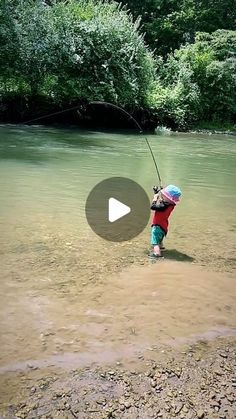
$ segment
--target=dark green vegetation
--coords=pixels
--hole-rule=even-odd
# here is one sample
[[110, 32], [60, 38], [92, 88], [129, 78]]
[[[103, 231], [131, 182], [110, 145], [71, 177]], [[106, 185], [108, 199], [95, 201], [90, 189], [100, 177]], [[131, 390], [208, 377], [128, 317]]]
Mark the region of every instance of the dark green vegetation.
[[[1, 0], [0, 13], [0, 117], [2, 121], [23, 120], [53, 110], [92, 100], [105, 100], [124, 106], [134, 112], [145, 113], [146, 117], [155, 124], [164, 124], [177, 128], [185, 129], [203, 120], [215, 124], [234, 124], [236, 115], [236, 41], [235, 20], [236, 0], [197, 1], [193, 0], [141, 0], [124, 0], [125, 8], [112, 1], [92, 0], [43, 1], [39, 0]], [[140, 14], [142, 23], [139, 29], [139, 19], [134, 21]]]
[[182, 47], [169, 56], [167, 60], [164, 64], [160, 63], [159, 75], [149, 96], [149, 104], [158, 115], [162, 122], [169, 121], [179, 127], [186, 128], [199, 121], [230, 122], [234, 121], [236, 114], [236, 31], [217, 30], [212, 34], [202, 33], [198, 33], [194, 43]]
[[52, 6], [45, 5], [43, 1], [33, 1], [29, 0], [17, 1], [2, 1], [1, 8], [1, 30], [0, 34], [1, 56], [1, 94], [5, 96], [13, 93], [32, 96], [45, 95], [57, 102], [62, 100], [85, 99], [107, 100], [125, 105], [138, 105], [144, 101], [154, 75], [154, 61], [137, 30], [137, 24], [133, 24], [126, 12], [120, 10], [117, 5], [89, 0], [54, 2]]
[[204, 32], [211, 33], [219, 29], [223, 29], [230, 30], [235, 29], [236, 21], [236, 0], [121, 0], [119, 1], [130, 10], [135, 18], [141, 15], [142, 21], [142, 31], [145, 35], [145, 40], [152, 50], [155, 50], [157, 55], [165, 56], [188, 42], [194, 43], [196, 32]]

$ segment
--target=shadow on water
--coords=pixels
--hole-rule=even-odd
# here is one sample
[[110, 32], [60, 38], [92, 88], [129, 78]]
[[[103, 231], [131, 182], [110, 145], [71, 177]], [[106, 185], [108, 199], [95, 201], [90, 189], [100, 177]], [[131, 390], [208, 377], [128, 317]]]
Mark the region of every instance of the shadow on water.
[[25, 163], [42, 164], [50, 160], [60, 158], [60, 154], [62, 151], [66, 152], [70, 150], [78, 151], [81, 150], [85, 151], [95, 147], [100, 148], [104, 146], [104, 142], [93, 133], [89, 132], [79, 132], [78, 129], [49, 129], [42, 127], [23, 127], [11, 128], [7, 127], [1, 136], [0, 145], [0, 155], [2, 160], [15, 160], [24, 161]]
[[184, 253], [177, 251], [179, 250], [173, 249], [168, 249], [163, 252], [165, 257], [165, 259], [173, 260], [177, 261], [188, 262], [193, 262], [194, 260], [194, 258]]
[[21, 149], [17, 147], [12, 148], [8, 147], [10, 148], [0, 149], [1, 156], [1, 160], [15, 160], [22, 161], [25, 163], [38, 164], [42, 164], [50, 159], [46, 154], [41, 152], [37, 150], [29, 149], [27, 149], [23, 147]]

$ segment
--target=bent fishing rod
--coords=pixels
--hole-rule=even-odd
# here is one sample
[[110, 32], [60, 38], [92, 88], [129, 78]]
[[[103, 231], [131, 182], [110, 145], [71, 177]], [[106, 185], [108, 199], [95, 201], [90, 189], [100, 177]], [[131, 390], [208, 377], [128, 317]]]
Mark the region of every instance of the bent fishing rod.
[[[97, 101], [93, 101], [88, 103], [88, 105], [92, 105], [107, 106], [119, 111], [120, 112], [127, 117], [128, 117], [128, 120], [132, 121], [138, 130], [140, 134], [143, 134], [143, 130], [140, 125], [134, 117], [128, 112], [121, 107], [117, 105], [113, 104], [109, 102]], [[26, 124], [57, 115], [71, 111], [79, 109], [81, 105], [79, 105], [59, 111], [29, 120], [24, 123]], [[147, 138], [145, 136], [144, 138], [145, 140], [151, 155], [155, 168], [159, 185], [161, 187], [162, 183], [159, 169], [156, 160], [149, 142]]]
[[[134, 123], [138, 130], [140, 134], [143, 134], [143, 130], [140, 125], [134, 117], [128, 112], [119, 106], [108, 102], [96, 101], [95, 101], [88, 103], [91, 105], [99, 105], [108, 106], [120, 111], [121, 112], [126, 116]], [[162, 184], [160, 173], [157, 164], [156, 160], [149, 142], [147, 138], [145, 136], [144, 138], [145, 140], [151, 155], [156, 171], [159, 184], [160, 188]]]

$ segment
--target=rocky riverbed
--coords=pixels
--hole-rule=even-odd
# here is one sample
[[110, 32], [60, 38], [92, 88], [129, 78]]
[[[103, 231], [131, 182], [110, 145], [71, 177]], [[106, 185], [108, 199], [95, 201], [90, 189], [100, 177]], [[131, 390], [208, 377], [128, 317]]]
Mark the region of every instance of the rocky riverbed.
[[1, 388], [12, 386], [12, 378], [18, 389], [17, 401], [9, 405], [2, 404], [2, 418], [53, 418], [69, 419], [76, 418], [80, 419], [97, 418], [136, 418], [171, 418], [176, 417], [184, 419], [199, 418], [236, 418], [235, 401], [236, 379], [235, 370], [236, 340], [232, 338], [219, 338], [209, 343], [203, 340], [195, 344], [172, 350], [157, 351], [154, 347], [149, 349], [145, 355], [140, 354], [127, 366], [120, 362], [108, 366], [79, 369], [75, 369], [69, 373], [57, 371], [40, 371], [29, 365], [27, 371], [19, 372], [17, 376], [18, 381], [9, 373], [5, 383], [1, 382]]
[[131, 267], [104, 279], [100, 282], [78, 286], [70, 281], [66, 284], [67, 288], [42, 288], [36, 294], [26, 293], [26, 283], [16, 294], [6, 288], [4, 309], [6, 313], [2, 326], [0, 381], [0, 417], [6, 419], [20, 418], [65, 419], [75, 418], [82, 419], [129, 418], [133, 419], [164, 418], [212, 418], [227, 419], [236, 417], [235, 400], [236, 378], [235, 370], [236, 336], [234, 307], [235, 281], [233, 273], [227, 274], [212, 272], [188, 263], [164, 261], [157, 264]]

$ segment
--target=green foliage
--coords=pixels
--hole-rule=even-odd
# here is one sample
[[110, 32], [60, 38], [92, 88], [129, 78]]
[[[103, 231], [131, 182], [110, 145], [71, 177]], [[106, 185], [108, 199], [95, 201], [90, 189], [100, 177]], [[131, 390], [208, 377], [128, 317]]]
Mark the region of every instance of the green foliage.
[[1, 91], [3, 95], [10, 91], [29, 93], [32, 95], [43, 94], [52, 98], [56, 101], [68, 99], [108, 100], [123, 105], [141, 105], [154, 75], [154, 61], [152, 56], [148, 51], [141, 36], [138, 32], [139, 21], [133, 22], [132, 18], [116, 4], [100, 0], [77, 0], [53, 1], [50, 5], [43, 1], [24, 0], [14, 1], [2, 1], [0, 18], [2, 24], [0, 32], [1, 62], [5, 61], [1, 68]]
[[219, 132], [225, 132], [232, 133], [236, 134], [236, 123], [232, 123], [219, 121], [198, 121], [197, 126], [197, 130], [203, 130]]
[[149, 106], [156, 114], [160, 123], [170, 125], [180, 129], [186, 129], [197, 120], [199, 112], [200, 96], [199, 88], [196, 83], [192, 82], [192, 72], [188, 67], [184, 67], [179, 73], [177, 79], [171, 83], [167, 83], [167, 80], [163, 80], [159, 79], [153, 86], [152, 90], [149, 92], [148, 101]]
[[159, 79], [155, 84], [149, 93], [148, 100], [148, 104], [158, 115], [161, 123], [168, 121], [179, 128], [185, 128], [193, 124], [198, 120], [219, 121], [224, 121], [233, 122], [236, 116], [236, 32], [232, 31], [218, 30], [212, 34], [200, 33], [197, 34], [195, 43], [184, 46], [168, 57], [167, 62], [159, 67]]
[[133, 12], [136, 19], [140, 13], [142, 20], [141, 30], [146, 32], [146, 39], [152, 47], [156, 49], [156, 55], [162, 54], [162, 58], [153, 58], [139, 32], [139, 20], [134, 21], [130, 13], [120, 5], [110, 0], [0, 0], [0, 94], [2, 99], [14, 94], [26, 98], [35, 98], [40, 95], [57, 104], [64, 101], [68, 103], [77, 100], [103, 100], [130, 107], [148, 107], [160, 123], [184, 129], [200, 120], [234, 122], [236, 115], [236, 32], [228, 29], [235, 27], [235, 0], [145, 0], [131, 0], [123, 1]]
[[188, 45], [175, 52], [174, 56], [170, 57], [167, 66], [167, 73], [171, 74], [172, 80], [177, 76], [173, 76], [172, 67], [179, 69], [179, 75], [183, 69], [186, 65], [191, 68], [192, 72], [191, 80], [198, 84], [200, 92], [200, 105], [201, 111], [198, 118], [204, 118], [208, 120], [233, 120], [236, 114], [236, 31], [231, 31], [219, 30], [211, 34], [199, 33], [196, 38], [196, 42], [192, 45]]
[[195, 37], [196, 32], [201, 31], [211, 33], [219, 29], [236, 29], [236, 0], [148, 0], [144, 1], [138, 0], [120, 0], [123, 5], [130, 9], [135, 17], [141, 16], [142, 20], [142, 29], [145, 34], [146, 41], [151, 48], [156, 50], [156, 54], [166, 57], [169, 52], [172, 52], [187, 42], [193, 42]]

